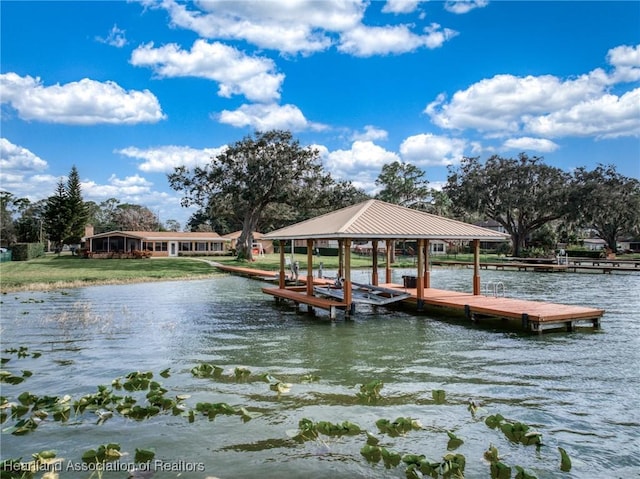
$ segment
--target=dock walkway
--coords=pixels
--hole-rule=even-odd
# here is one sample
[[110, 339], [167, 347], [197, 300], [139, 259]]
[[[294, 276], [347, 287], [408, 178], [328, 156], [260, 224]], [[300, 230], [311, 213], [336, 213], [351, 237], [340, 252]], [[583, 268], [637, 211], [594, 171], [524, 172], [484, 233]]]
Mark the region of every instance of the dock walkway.
[[[421, 304], [418, 301], [417, 289], [393, 283], [378, 284], [377, 290], [386, 291], [388, 296], [403, 298], [398, 302], [415, 304], [418, 311], [424, 311], [426, 306], [463, 313], [469, 320], [476, 322], [486, 318], [496, 318], [513, 321], [520, 321], [524, 330], [540, 333], [552, 329], [563, 329], [571, 331], [581, 327], [599, 328], [604, 311], [587, 307], [521, 299], [482, 295], [431, 288], [425, 288]], [[327, 310], [331, 319], [335, 318], [337, 310], [343, 310], [348, 314], [351, 307], [338, 297], [314, 296], [307, 295], [306, 277], [301, 276], [297, 282], [302, 286], [290, 286], [286, 288], [266, 287], [261, 290], [265, 293], [273, 296], [278, 300], [291, 300], [298, 308], [301, 303], [307, 306], [307, 310], [311, 312], [315, 307]], [[249, 268], [216, 264], [217, 269], [265, 281], [272, 281], [277, 277], [277, 273]], [[314, 285], [325, 286], [333, 283], [331, 279], [313, 278]], [[322, 292], [321, 287], [316, 292]]]
[[[430, 288], [425, 288], [424, 293], [423, 303], [436, 307], [463, 312], [468, 319], [475, 321], [488, 317], [520, 321], [524, 329], [534, 332], [541, 332], [545, 330], [562, 328], [571, 331], [579, 327], [591, 327], [596, 329], [600, 328], [600, 320], [604, 312], [603, 310], [579, 306], [502, 297], [488, 296]], [[408, 292], [412, 296], [405, 301], [418, 302], [416, 289], [405, 288], [401, 285], [395, 284], [384, 284], [380, 286]], [[419, 310], [423, 305], [418, 305]]]

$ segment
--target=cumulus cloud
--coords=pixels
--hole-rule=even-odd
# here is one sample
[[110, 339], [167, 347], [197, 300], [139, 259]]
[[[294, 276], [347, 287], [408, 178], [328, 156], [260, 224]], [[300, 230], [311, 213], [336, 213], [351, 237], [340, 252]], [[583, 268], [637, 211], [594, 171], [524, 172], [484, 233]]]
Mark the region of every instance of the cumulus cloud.
[[405, 139], [400, 146], [400, 153], [404, 161], [414, 164], [421, 167], [450, 165], [459, 162], [464, 155], [464, 151], [467, 145], [465, 140], [435, 135], [429, 133], [411, 136]]
[[275, 100], [280, 97], [280, 90], [285, 74], [275, 73], [276, 65], [270, 58], [249, 56], [234, 48], [218, 42], [210, 43], [203, 40], [196, 40], [189, 51], [185, 51], [175, 44], [170, 44], [155, 48], [153, 43], [144, 44], [132, 52], [131, 65], [149, 67], [160, 77], [194, 77], [210, 79], [219, 83], [218, 95], [229, 98], [233, 95], [244, 95], [248, 100], [263, 102]]
[[634, 46], [619, 46], [609, 50], [607, 57], [607, 61], [614, 67], [614, 71], [612, 75], [612, 82], [616, 83], [621, 82], [631, 82], [640, 80], [640, 45]]
[[0, 86], [3, 92], [1, 99], [2, 103], [8, 103], [16, 110], [21, 119], [53, 123], [78, 125], [154, 123], [166, 118], [162, 111], [157, 98], [148, 90], [138, 91], [132, 90], [126, 91], [114, 81], [100, 82], [85, 78], [79, 81], [60, 85], [44, 86], [40, 78], [20, 75], [12, 72], [0, 75]]
[[242, 40], [264, 49], [272, 49], [287, 54], [301, 54], [306, 55], [325, 50], [330, 47], [333, 41], [331, 33], [347, 30], [360, 22], [367, 4], [358, 0], [331, 0], [319, 2], [315, 0], [299, 0], [295, 2], [288, 0], [225, 2], [199, 2], [184, 4], [171, 0], [164, 0], [159, 2], [147, 2], [147, 6], [160, 7], [168, 11], [173, 25], [194, 31], [202, 37], [212, 39]]
[[393, 13], [397, 14], [404, 13], [410, 13], [416, 10], [421, 0], [387, 0], [381, 12], [388, 13]]
[[412, 51], [424, 47], [434, 49], [442, 46], [444, 42], [456, 36], [457, 32], [447, 28], [442, 28], [438, 23], [433, 23], [423, 29], [423, 34], [417, 34], [412, 32], [408, 25], [401, 25], [374, 27], [361, 25], [343, 33], [337, 50], [359, 57], [367, 57], [375, 55], [400, 54]]
[[445, 129], [474, 129], [488, 136], [510, 136], [517, 134], [552, 137], [573, 136], [593, 136], [597, 138], [636, 136], [640, 133], [640, 103], [638, 99], [638, 90], [631, 90], [619, 96], [609, 92], [611, 87], [621, 82], [639, 79], [640, 55], [638, 47], [623, 47], [610, 50], [607, 59], [613, 67], [610, 73], [599, 68], [575, 78], [565, 79], [550, 75], [518, 77], [511, 75], [497, 75], [489, 79], [483, 79], [464, 90], [456, 91], [450, 100], [442, 93], [424, 109], [433, 123]]
[[514, 150], [519, 152], [526, 151], [535, 151], [543, 153], [553, 152], [560, 146], [549, 139], [526, 137], [521, 137], [519, 138], [514, 138], [506, 140], [503, 144], [503, 149]]
[[[194, 31], [203, 38], [245, 41], [262, 49], [276, 50], [285, 55], [309, 55], [326, 50], [337, 44], [341, 52], [361, 57], [405, 53], [422, 47], [436, 48], [457, 34], [452, 30], [433, 24], [418, 33], [412, 31], [415, 25], [387, 25], [367, 26], [362, 23], [365, 11], [370, 3], [357, 0], [300, 0], [293, 2], [286, 0], [226, 2], [209, 2], [179, 3], [174, 0], [148, 1], [144, 5], [154, 8], [162, 8], [168, 11], [172, 25]], [[413, 13], [417, 8], [419, 0], [389, 0], [382, 9], [387, 13]], [[473, 5], [483, 4], [485, 0], [477, 0]]]
[[119, 48], [124, 47], [127, 43], [125, 30], [119, 29], [115, 23], [114, 25], [105, 38], [97, 36], [95, 41]]
[[489, 4], [488, 0], [447, 0], [445, 3], [444, 8], [448, 11], [452, 13], [459, 14], [465, 14], [474, 9], [484, 7]]
[[373, 141], [378, 140], [386, 140], [388, 137], [388, 132], [385, 130], [376, 127], [372, 125], [366, 125], [364, 128], [364, 132], [357, 132], [352, 135], [352, 140], [356, 140], [365, 141], [369, 140]]
[[26, 148], [14, 144], [5, 138], [0, 138], [0, 172], [31, 171], [44, 171], [48, 166], [47, 162], [36, 155]]
[[222, 123], [229, 124], [236, 127], [251, 127], [260, 131], [266, 131], [272, 129], [286, 129], [294, 131], [300, 131], [310, 129], [319, 131], [327, 128], [323, 125], [308, 121], [298, 107], [294, 105], [260, 104], [246, 104], [233, 111], [225, 110], [218, 115], [218, 120]]
[[115, 152], [127, 157], [142, 160], [138, 167], [141, 171], [149, 173], [154, 172], [169, 173], [173, 172], [176, 167], [184, 166], [190, 169], [197, 167], [202, 167], [211, 162], [211, 158], [217, 156], [225, 151], [227, 147], [197, 149], [186, 146], [167, 145], [154, 148], [142, 149], [135, 147], [128, 147]]
[[371, 141], [354, 141], [349, 150], [337, 150], [329, 152], [325, 149], [319, 149], [325, 166], [334, 176], [339, 179], [352, 181], [354, 185], [367, 191], [372, 191], [376, 188], [375, 184], [375, 180], [379, 174], [384, 164], [400, 161], [399, 156], [395, 153], [384, 149]]

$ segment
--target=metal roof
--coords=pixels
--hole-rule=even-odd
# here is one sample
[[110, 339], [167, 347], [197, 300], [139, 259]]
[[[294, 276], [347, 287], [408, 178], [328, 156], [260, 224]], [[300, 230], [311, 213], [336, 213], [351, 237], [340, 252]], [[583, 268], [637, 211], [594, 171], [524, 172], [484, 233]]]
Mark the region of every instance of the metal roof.
[[181, 241], [190, 240], [213, 241], [225, 241], [226, 239], [214, 232], [165, 232], [143, 231], [111, 231], [92, 235], [87, 237], [87, 239], [102, 238], [116, 236], [120, 236], [145, 240], [168, 241], [166, 240]]
[[291, 240], [296, 239], [420, 239], [466, 240], [478, 239], [485, 241], [502, 241], [509, 238], [509, 235], [492, 230], [378, 200], [369, 200], [364, 202], [341, 209], [265, 234], [263, 239]]

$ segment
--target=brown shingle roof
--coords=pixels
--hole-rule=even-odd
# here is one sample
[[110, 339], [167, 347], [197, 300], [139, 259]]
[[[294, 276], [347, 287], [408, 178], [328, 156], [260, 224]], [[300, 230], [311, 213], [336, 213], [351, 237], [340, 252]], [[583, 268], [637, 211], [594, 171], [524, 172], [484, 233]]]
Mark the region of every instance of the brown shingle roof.
[[508, 235], [484, 228], [377, 200], [370, 200], [354, 205], [265, 234], [264, 239], [337, 239], [341, 238], [384, 239], [430, 239], [465, 240], [478, 239], [486, 241], [498, 241], [509, 239]]

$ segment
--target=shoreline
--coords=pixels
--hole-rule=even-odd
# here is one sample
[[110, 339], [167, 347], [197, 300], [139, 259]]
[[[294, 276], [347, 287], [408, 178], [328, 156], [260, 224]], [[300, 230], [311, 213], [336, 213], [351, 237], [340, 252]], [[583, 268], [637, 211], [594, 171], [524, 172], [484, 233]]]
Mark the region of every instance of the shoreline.
[[66, 289], [72, 289], [84, 287], [117, 285], [174, 281], [179, 281], [198, 280], [210, 278], [218, 272], [214, 272], [210, 274], [200, 275], [191, 275], [182, 277], [166, 278], [156, 278], [146, 277], [123, 279], [96, 280], [86, 281], [82, 280], [66, 281], [58, 281], [49, 283], [37, 282], [22, 285], [6, 287], [0, 283], [0, 294], [3, 295], [10, 293], [25, 292], [33, 291], [34, 292], [42, 292]]

